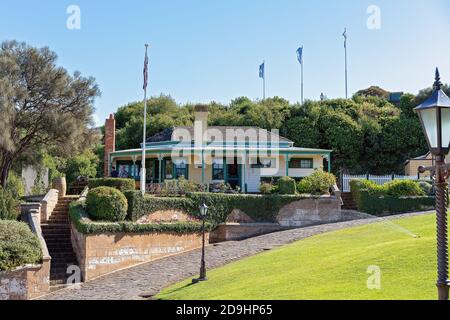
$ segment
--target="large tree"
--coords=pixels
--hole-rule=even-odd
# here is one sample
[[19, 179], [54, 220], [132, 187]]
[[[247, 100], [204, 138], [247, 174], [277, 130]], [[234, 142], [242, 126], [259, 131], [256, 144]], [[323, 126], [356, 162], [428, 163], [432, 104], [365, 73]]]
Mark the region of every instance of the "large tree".
[[17, 159], [32, 156], [37, 150], [50, 149], [54, 152], [66, 155], [76, 154], [86, 148], [94, 135], [92, 128], [92, 115], [94, 111], [93, 105], [95, 97], [99, 96], [100, 92], [93, 78], [84, 78], [78, 71], [71, 75], [63, 68], [56, 65], [57, 55], [48, 48], [35, 48], [23, 43], [10, 41], [2, 43], [0, 50], [0, 185], [5, 187], [12, 165]]

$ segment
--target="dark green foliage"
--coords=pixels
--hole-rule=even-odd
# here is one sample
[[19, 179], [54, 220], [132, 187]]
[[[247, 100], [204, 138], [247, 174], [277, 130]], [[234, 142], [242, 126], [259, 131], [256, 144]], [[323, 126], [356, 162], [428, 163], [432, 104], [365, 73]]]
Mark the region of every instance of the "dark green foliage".
[[431, 183], [426, 181], [420, 181], [419, 184], [419, 186], [425, 194], [426, 195], [430, 196], [433, 195], [433, 187]]
[[135, 190], [136, 188], [135, 182], [133, 179], [113, 178], [102, 178], [98, 179], [90, 179], [88, 182], [88, 187], [91, 189], [103, 186], [117, 189], [123, 192], [130, 190]]
[[67, 180], [69, 184], [76, 182], [77, 178], [81, 176], [85, 178], [95, 178], [97, 174], [97, 167], [99, 160], [96, 154], [95, 155], [92, 151], [88, 151], [83, 154], [72, 157], [67, 160], [65, 172]]
[[295, 195], [297, 190], [296, 183], [294, 179], [289, 177], [282, 177], [278, 182], [278, 190], [279, 194], [286, 195]]
[[[69, 214], [76, 228], [80, 233], [85, 234], [119, 233], [164, 233], [179, 234], [200, 233], [202, 230], [202, 223], [198, 222], [185, 222], [162, 224], [139, 224], [129, 221], [115, 222], [94, 222], [86, 218], [87, 214], [86, 215], [84, 204], [81, 202], [75, 202], [70, 205]], [[205, 225], [205, 229], [210, 232], [213, 228], [213, 224], [207, 222]]]
[[[372, 182], [365, 180], [354, 180], [350, 182], [352, 194], [359, 211], [370, 214], [375, 215], [403, 213], [426, 210], [430, 210], [434, 208], [435, 201], [435, 197], [419, 196], [407, 196], [409, 194], [417, 192], [416, 187], [409, 188], [397, 187], [402, 184], [396, 183], [392, 185], [390, 192], [388, 186], [379, 186]], [[404, 194], [405, 196], [394, 196], [391, 194]]]
[[13, 221], [4, 221], [0, 220], [0, 271], [9, 271], [28, 264], [37, 264], [41, 262], [42, 258], [42, 252], [39, 240], [36, 235], [32, 233], [28, 226], [25, 223]]
[[87, 211], [92, 219], [98, 221], [111, 221], [115, 222], [122, 221], [126, 218], [128, 207], [127, 199], [122, 192], [116, 189], [108, 187], [100, 187], [90, 190], [86, 199], [86, 203]]
[[418, 211], [433, 210], [435, 203], [435, 197], [403, 197], [381, 196], [371, 195], [365, 190], [361, 190], [358, 198], [357, 205], [359, 211], [374, 215], [388, 214], [405, 213]]
[[19, 213], [19, 203], [10, 192], [5, 190], [1, 187], [0, 188], [0, 220], [17, 220]]
[[405, 180], [394, 180], [384, 185], [387, 195], [395, 197], [414, 196], [425, 196], [424, 191], [420, 187], [419, 183], [415, 181]]
[[276, 217], [280, 209], [287, 204], [307, 198], [306, 196], [278, 195], [266, 195], [262, 196], [256, 195], [232, 194], [208, 193], [191, 193], [184, 197], [173, 198], [169, 197], [159, 197], [147, 196], [143, 197], [139, 191], [125, 193], [130, 204], [127, 217], [128, 220], [136, 221], [143, 216], [159, 210], [174, 209], [183, 210], [190, 215], [194, 217], [200, 218], [199, 207], [203, 202], [209, 207], [207, 220], [214, 224], [219, 224], [224, 222], [233, 209], [239, 209], [248, 215], [257, 222], [276, 222]]
[[[194, 205], [191, 199], [186, 197], [161, 197], [147, 196], [143, 197], [141, 191], [126, 191], [125, 194], [129, 204], [127, 216], [127, 220], [136, 221], [141, 217], [159, 210], [177, 209], [187, 211], [185, 212], [192, 213]], [[199, 215], [194, 212], [194, 216]]]
[[329, 194], [332, 186], [336, 184], [336, 179], [334, 175], [320, 170], [318, 170], [308, 177], [301, 180], [298, 185], [298, 190], [300, 193], [318, 195], [322, 195]]

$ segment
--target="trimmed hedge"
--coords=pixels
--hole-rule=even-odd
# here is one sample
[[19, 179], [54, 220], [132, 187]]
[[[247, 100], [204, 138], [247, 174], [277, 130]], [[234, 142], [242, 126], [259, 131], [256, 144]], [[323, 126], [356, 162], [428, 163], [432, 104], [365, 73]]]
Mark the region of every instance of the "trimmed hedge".
[[206, 193], [190, 193], [186, 197], [172, 198], [166, 198], [147, 196], [143, 197], [141, 193], [137, 191], [132, 192], [130, 191], [125, 193], [129, 203], [127, 219], [135, 221], [143, 216], [159, 210], [175, 209], [184, 210], [186, 213], [195, 217], [200, 217], [198, 206], [204, 202], [209, 207], [207, 220], [214, 224], [219, 224], [225, 222], [228, 215], [235, 209], [241, 210], [257, 222], [276, 222], [276, 218], [281, 208], [290, 203], [308, 198], [307, 196], [295, 195], [261, 195], [226, 194]]
[[[426, 196], [395, 196], [388, 193], [388, 188], [384, 186], [379, 186], [372, 182], [365, 180], [354, 180], [350, 182], [352, 194], [358, 209], [358, 211], [373, 215], [392, 214], [403, 213], [433, 209], [435, 204], [435, 198]], [[406, 189], [402, 187], [398, 188], [398, 184], [394, 184], [396, 191], [401, 194], [404, 194]], [[395, 194], [397, 193], [391, 190], [391, 194]], [[415, 192], [415, 188], [411, 189]]]
[[90, 216], [93, 220], [100, 221], [110, 221], [114, 222], [119, 221], [123, 221], [126, 217], [128, 208], [128, 204], [127, 199], [122, 192], [116, 189], [108, 187], [99, 187], [89, 191], [86, 201], [87, 210]]
[[30, 264], [39, 264], [42, 260], [42, 252], [40, 243], [37, 237], [29, 228], [25, 223], [14, 221], [4, 221], [0, 220], [0, 271], [8, 271], [13, 270], [18, 267], [24, 266]]
[[[129, 221], [115, 222], [94, 222], [88, 219], [84, 203], [82, 202], [73, 202], [69, 208], [69, 213], [70, 217], [73, 222], [75, 227], [80, 233], [85, 234], [124, 233], [170, 233], [177, 234], [200, 233], [202, 230], [202, 222], [183, 222], [167, 224], [139, 224]], [[213, 228], [213, 225], [209, 223], [205, 223], [205, 229], [210, 232]]]
[[102, 186], [114, 188], [119, 190], [123, 192], [130, 190], [135, 190], [136, 188], [135, 182], [133, 179], [113, 178], [101, 178], [97, 179], [91, 179], [88, 181], [88, 185], [89, 189], [93, 189], [98, 187], [102, 187]]

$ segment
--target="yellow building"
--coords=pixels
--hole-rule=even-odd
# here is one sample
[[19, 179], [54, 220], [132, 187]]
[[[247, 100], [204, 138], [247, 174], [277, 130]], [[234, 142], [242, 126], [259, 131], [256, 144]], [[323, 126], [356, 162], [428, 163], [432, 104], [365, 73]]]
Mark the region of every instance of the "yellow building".
[[[204, 106], [198, 106], [195, 110], [195, 121], [193, 127], [176, 127], [168, 128], [148, 139], [145, 145], [146, 165], [146, 183], [158, 183], [168, 180], [176, 179], [182, 176], [203, 185], [219, 183], [227, 183], [234, 187], [239, 186], [242, 191], [253, 193], [258, 192], [261, 180], [265, 178], [289, 176], [295, 178], [302, 178], [310, 175], [316, 170], [323, 170], [325, 164], [326, 170], [331, 171], [331, 150], [304, 148], [295, 147], [293, 142], [281, 136], [276, 132], [254, 127], [208, 126], [208, 109]], [[124, 172], [139, 181], [143, 146], [137, 149], [115, 151], [115, 122], [112, 116], [105, 126], [105, 136], [109, 138], [105, 146], [105, 175], [110, 175], [114, 166], [119, 173]]]

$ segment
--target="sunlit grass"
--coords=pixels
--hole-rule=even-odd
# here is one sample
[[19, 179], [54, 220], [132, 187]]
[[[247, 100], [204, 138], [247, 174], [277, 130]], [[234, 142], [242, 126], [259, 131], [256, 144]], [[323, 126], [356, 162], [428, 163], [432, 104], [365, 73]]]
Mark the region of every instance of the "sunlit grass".
[[[315, 236], [278, 249], [261, 254], [212, 270], [208, 274], [209, 281], [191, 286], [190, 279], [165, 289], [155, 298], [166, 299], [220, 299], [224, 300], [235, 299], [261, 300], [270, 299], [293, 299], [297, 300], [322, 299], [436, 299], [435, 275], [436, 276], [435, 214], [395, 220], [393, 224], [389, 222], [367, 225], [346, 230]], [[367, 279], [371, 276], [367, 272], [368, 266], [377, 266], [381, 268], [381, 290], [371, 290], [367, 289]], [[404, 228], [419, 236], [414, 237], [404, 232]], [[398, 229], [395, 224], [402, 227]]]

